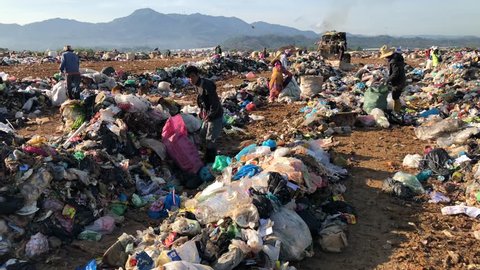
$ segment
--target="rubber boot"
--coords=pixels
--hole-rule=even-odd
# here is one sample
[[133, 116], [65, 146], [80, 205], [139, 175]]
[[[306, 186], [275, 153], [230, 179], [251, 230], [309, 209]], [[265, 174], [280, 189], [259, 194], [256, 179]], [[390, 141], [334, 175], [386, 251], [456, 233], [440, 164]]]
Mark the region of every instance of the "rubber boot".
[[402, 105], [400, 101], [401, 100], [394, 100], [394, 112], [399, 113], [401, 110]]

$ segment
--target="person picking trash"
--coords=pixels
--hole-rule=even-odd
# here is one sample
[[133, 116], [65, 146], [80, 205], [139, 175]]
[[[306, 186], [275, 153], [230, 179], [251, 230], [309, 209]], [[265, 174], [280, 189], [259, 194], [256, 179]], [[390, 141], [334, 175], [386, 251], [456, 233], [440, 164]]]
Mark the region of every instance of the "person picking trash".
[[190, 66], [185, 69], [185, 74], [189, 79], [191, 84], [196, 87], [197, 95], [197, 104], [200, 109], [200, 117], [203, 121], [200, 133], [201, 141], [206, 150], [205, 151], [204, 160], [206, 163], [210, 163], [214, 162], [217, 153], [216, 142], [220, 135], [223, 128], [223, 109], [220, 100], [216, 91], [216, 86], [214, 82], [205, 78], [200, 77], [198, 68], [194, 66]]
[[69, 99], [80, 99], [80, 88], [81, 76], [79, 70], [79, 58], [74, 52], [70, 45], [66, 45], [64, 48], [64, 51], [61, 57], [61, 63], [59, 68], [60, 72], [64, 73], [66, 77], [67, 95]]
[[[274, 102], [285, 87], [291, 80], [293, 75], [281, 64], [280, 59], [279, 61], [278, 59], [273, 61], [273, 66], [272, 75], [269, 84], [270, 95], [269, 96], [269, 103]], [[286, 78], [283, 78], [285, 74]]]
[[399, 113], [401, 110], [401, 106], [400, 97], [402, 92], [406, 85], [406, 78], [404, 66], [405, 66], [404, 58], [400, 53], [396, 52], [394, 48], [388, 48], [386, 44], [380, 48], [380, 58], [384, 58], [388, 60], [389, 66], [389, 76], [387, 80], [387, 83], [391, 89], [392, 94], [392, 98], [394, 102], [394, 112]]

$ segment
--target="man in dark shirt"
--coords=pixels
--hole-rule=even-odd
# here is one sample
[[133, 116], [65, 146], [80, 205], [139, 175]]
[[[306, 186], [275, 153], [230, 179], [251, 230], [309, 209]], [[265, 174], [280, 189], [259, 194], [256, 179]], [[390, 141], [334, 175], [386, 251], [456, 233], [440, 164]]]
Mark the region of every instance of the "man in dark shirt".
[[217, 154], [216, 142], [221, 133], [223, 126], [223, 109], [220, 100], [216, 91], [216, 86], [213, 81], [200, 77], [198, 68], [194, 66], [188, 66], [185, 71], [185, 75], [190, 79], [190, 83], [195, 86], [197, 93], [197, 104], [200, 109], [200, 118], [204, 120], [200, 133], [201, 139], [206, 149], [204, 158], [206, 163], [210, 163], [214, 161]]
[[73, 51], [70, 45], [66, 45], [64, 48], [64, 52], [61, 57], [61, 63], [59, 68], [60, 72], [64, 73], [66, 75], [67, 95], [69, 99], [80, 99], [80, 86], [81, 76], [79, 70], [79, 58]]
[[385, 44], [380, 50], [381, 55], [380, 58], [387, 58], [389, 65], [389, 76], [387, 80], [387, 84], [391, 87], [392, 91], [392, 98], [394, 101], [394, 112], [400, 112], [401, 108], [400, 96], [403, 90], [406, 86], [406, 77], [404, 68], [405, 64], [403, 56], [397, 52], [393, 49], [389, 49]]

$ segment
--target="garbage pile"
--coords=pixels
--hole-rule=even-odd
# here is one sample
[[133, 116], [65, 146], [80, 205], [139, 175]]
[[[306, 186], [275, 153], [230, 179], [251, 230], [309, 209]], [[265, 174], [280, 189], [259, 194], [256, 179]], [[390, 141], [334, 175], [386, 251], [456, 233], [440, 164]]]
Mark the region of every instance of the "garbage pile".
[[414, 69], [409, 76], [422, 78], [419, 82], [411, 85], [405, 98], [409, 113], [418, 125], [415, 129], [416, 138], [432, 144], [422, 150], [423, 154], [406, 155], [403, 166], [418, 170], [416, 175], [400, 172], [384, 182], [384, 191], [405, 199], [428, 197], [428, 201], [432, 203], [440, 203], [447, 205], [441, 209], [443, 215], [465, 214], [473, 218], [480, 218], [480, 191], [478, 167], [479, 141], [480, 127], [478, 115], [480, 82], [479, 78], [480, 70], [478, 66], [478, 53], [466, 51], [462, 52], [446, 52], [442, 65], [432, 70]]
[[322, 148], [323, 140], [301, 141], [282, 147], [277, 147], [275, 141], [269, 140], [260, 145], [252, 144], [241, 150], [235, 157], [217, 156], [212, 168], [219, 174], [216, 181], [190, 199], [170, 193], [164, 201], [165, 207], [172, 207], [167, 216], [160, 226], [147, 229], [135, 236], [123, 234], [104, 254], [102, 263], [110, 266], [131, 269], [163, 267], [167, 269], [233, 269], [239, 265], [273, 268], [281, 264], [283, 269], [295, 269], [288, 266], [288, 261], [297, 261], [313, 254], [312, 241], [316, 239], [326, 251], [339, 252], [347, 245], [346, 224], [355, 224], [355, 209], [342, 200], [341, 194], [346, 190], [341, 181], [346, 175], [348, 171], [330, 163], [328, 153]]

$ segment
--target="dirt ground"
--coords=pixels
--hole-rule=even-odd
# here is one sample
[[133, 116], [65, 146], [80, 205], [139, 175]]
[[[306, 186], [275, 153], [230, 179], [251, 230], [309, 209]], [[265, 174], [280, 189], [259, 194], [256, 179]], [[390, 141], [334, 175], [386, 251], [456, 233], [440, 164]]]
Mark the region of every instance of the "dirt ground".
[[[332, 270], [337, 269], [480, 269], [480, 244], [472, 235], [472, 227], [480, 223], [463, 216], [442, 216], [440, 212], [442, 205], [428, 204], [424, 198], [417, 201], [405, 201], [394, 198], [381, 192], [382, 181], [400, 170], [405, 170], [401, 165], [403, 159], [406, 154], [422, 153], [425, 143], [416, 139], [412, 127], [394, 127], [385, 130], [375, 129], [354, 129], [352, 134], [334, 137], [339, 144], [332, 151], [348, 160], [350, 177], [346, 182], [347, 188], [344, 198], [357, 209], [357, 224], [349, 226], [349, 246], [344, 252], [336, 254], [322, 252], [315, 243], [315, 256], [294, 264], [299, 270], [306, 269]], [[147, 218], [145, 211], [127, 212], [126, 222], [111, 235], [107, 236], [99, 242], [92, 242], [75, 240], [71, 245], [65, 245], [43, 258], [39, 258], [38, 269], [71, 269], [92, 259], [100, 257], [122, 232], [135, 234], [135, 230], [141, 230], [151, 225], [157, 225]], [[303, 116], [299, 111], [303, 104], [272, 104], [258, 109], [254, 114], [264, 116], [265, 120], [251, 123], [245, 129], [247, 134], [241, 133], [222, 137], [220, 151], [227, 154], [232, 154], [239, 150], [241, 142], [245, 140], [263, 140], [265, 136], [285, 134], [292, 137], [295, 132], [294, 122]], [[135, 61], [127, 63], [87, 63], [83, 66], [100, 68], [107, 64], [112, 66], [121, 65], [124, 69], [139, 72], [162, 65], [174, 65], [181, 62], [172, 63]], [[55, 135], [55, 129], [59, 122], [58, 114], [53, 112], [50, 116], [51, 121], [41, 125], [34, 124], [19, 132], [23, 135], [39, 134]], [[54, 67], [46, 74], [46, 67], [38, 65], [4, 71], [20, 70], [34, 76], [41, 76], [54, 73]], [[218, 84], [242, 82], [243, 78], [237, 77]], [[365, 59], [354, 59], [353, 63], [366, 63]]]

